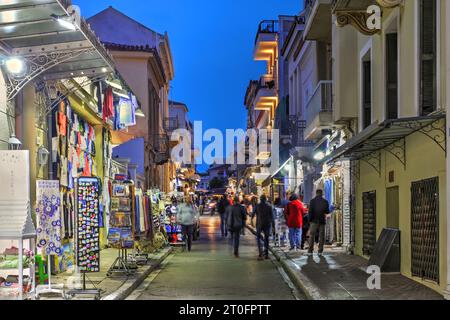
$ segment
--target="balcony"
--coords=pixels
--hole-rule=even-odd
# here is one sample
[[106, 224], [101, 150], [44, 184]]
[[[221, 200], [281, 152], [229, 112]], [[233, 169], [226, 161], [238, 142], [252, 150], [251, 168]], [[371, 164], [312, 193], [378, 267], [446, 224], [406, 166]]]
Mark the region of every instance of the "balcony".
[[278, 28], [278, 21], [272, 20], [265, 20], [260, 23], [256, 37], [254, 55], [254, 59], [258, 61], [270, 61], [275, 57], [278, 46], [277, 40]]
[[332, 93], [333, 81], [320, 81], [313, 95], [306, 106], [306, 125], [305, 136], [306, 140], [310, 140], [315, 141], [319, 139], [323, 136], [323, 131], [331, 128], [333, 124], [332, 103]]
[[169, 140], [170, 142], [169, 136], [166, 134], [156, 134], [155, 136], [154, 134], [151, 144], [152, 149], [155, 154], [155, 162], [157, 165], [161, 165], [169, 161], [170, 157], [170, 145]]
[[314, 40], [325, 41], [329, 42], [331, 39], [332, 17], [332, 4], [333, 0], [305, 0], [305, 8], [306, 24], [304, 34], [304, 40]]
[[261, 77], [259, 81], [255, 99], [255, 110], [269, 111], [272, 112], [276, 107], [278, 103], [278, 99], [277, 88], [276, 82], [273, 76], [269, 75], [266, 75]]

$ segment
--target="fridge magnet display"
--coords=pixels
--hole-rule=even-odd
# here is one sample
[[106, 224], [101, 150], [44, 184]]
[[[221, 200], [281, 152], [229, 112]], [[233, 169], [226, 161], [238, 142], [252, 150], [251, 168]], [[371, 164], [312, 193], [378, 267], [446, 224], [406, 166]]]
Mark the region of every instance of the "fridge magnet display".
[[99, 216], [99, 195], [100, 187], [98, 178], [79, 178], [77, 181], [77, 224], [76, 228], [77, 234], [77, 266], [81, 272], [85, 273], [96, 272], [100, 272], [100, 267]]

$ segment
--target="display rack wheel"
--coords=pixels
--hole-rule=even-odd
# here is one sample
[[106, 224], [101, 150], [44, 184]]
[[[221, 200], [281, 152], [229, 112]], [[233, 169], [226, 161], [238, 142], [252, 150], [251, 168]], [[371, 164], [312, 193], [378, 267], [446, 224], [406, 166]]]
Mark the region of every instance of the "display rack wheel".
[[106, 277], [111, 277], [112, 275], [111, 271], [110, 273], [109, 271], [106, 275], [108, 276]]

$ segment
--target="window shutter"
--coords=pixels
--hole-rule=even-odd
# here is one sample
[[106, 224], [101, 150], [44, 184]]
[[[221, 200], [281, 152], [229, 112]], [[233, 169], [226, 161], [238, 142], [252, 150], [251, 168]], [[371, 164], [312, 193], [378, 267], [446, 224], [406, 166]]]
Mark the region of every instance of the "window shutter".
[[398, 47], [397, 43], [398, 37], [396, 33], [393, 33], [386, 35], [386, 45], [387, 67], [387, 97], [386, 101], [387, 105], [387, 119], [398, 119]]
[[436, 44], [437, 40], [436, 15], [436, 0], [420, 0], [420, 20], [421, 33], [420, 36], [420, 66], [421, 70], [420, 74], [421, 84], [421, 93], [420, 97], [421, 111], [422, 115], [426, 115], [431, 113], [436, 110]]

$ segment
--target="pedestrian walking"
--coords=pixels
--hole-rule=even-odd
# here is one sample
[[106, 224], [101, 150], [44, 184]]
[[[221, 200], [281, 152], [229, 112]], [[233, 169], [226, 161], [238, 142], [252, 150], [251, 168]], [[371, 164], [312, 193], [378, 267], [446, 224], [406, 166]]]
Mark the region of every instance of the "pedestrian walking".
[[[272, 225], [274, 221], [273, 212], [273, 208], [267, 201], [267, 197], [263, 194], [260, 199], [260, 203], [256, 207], [256, 221], [257, 235], [257, 239], [259, 254], [258, 260], [269, 259], [269, 242]], [[261, 245], [263, 241], [263, 246]], [[261, 235], [264, 234], [264, 237]]]
[[181, 225], [182, 229], [183, 237], [186, 243], [186, 246], [189, 252], [190, 252], [192, 248], [192, 244], [194, 229], [194, 227], [197, 222], [198, 216], [196, 208], [195, 208], [191, 198], [188, 196], [185, 197], [185, 202], [178, 205], [177, 210], [177, 216], [176, 214], [177, 223]]
[[315, 198], [310, 202], [309, 213], [310, 226], [309, 233], [309, 242], [308, 255], [312, 255], [314, 251], [315, 240], [315, 236], [318, 230], [319, 232], [319, 248], [318, 252], [319, 256], [322, 256], [324, 250], [325, 236], [325, 228], [327, 219], [330, 213], [330, 206], [328, 201], [323, 198], [323, 190], [317, 190]]
[[229, 209], [229, 214], [227, 223], [229, 231], [231, 232], [231, 236], [233, 248], [235, 257], [239, 259], [239, 247], [241, 231], [245, 226], [246, 218], [247, 218], [245, 209], [239, 202], [239, 198], [235, 197], [233, 205]]
[[303, 221], [303, 217], [306, 211], [304, 205], [299, 199], [298, 195], [294, 194], [290, 198], [291, 202], [287, 205], [285, 212], [286, 219], [289, 230], [290, 250], [295, 252], [301, 248], [301, 244]]
[[221, 236], [223, 237], [227, 237], [228, 235], [228, 231], [226, 227], [227, 217], [227, 209], [230, 205], [227, 194], [224, 194], [222, 198], [219, 201], [217, 205], [219, 214], [220, 216], [220, 222]]

